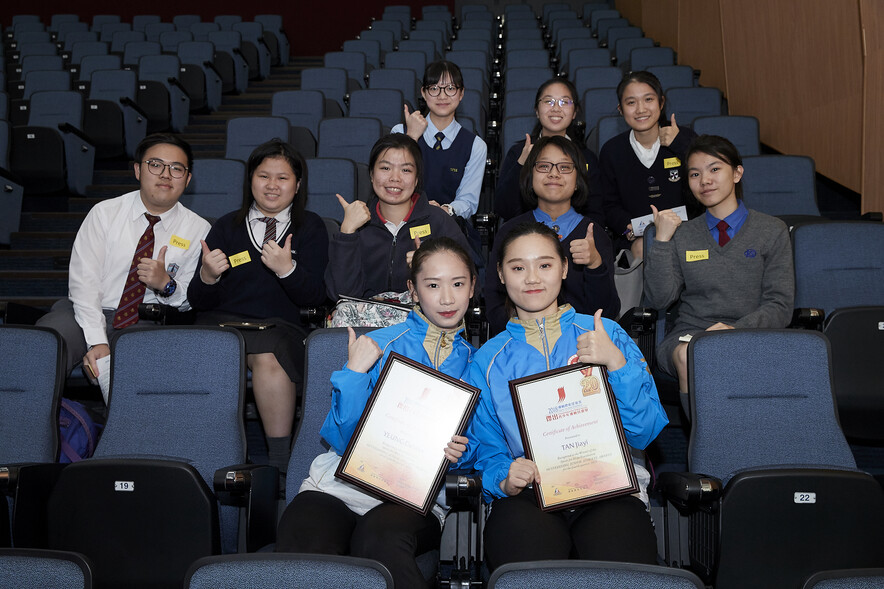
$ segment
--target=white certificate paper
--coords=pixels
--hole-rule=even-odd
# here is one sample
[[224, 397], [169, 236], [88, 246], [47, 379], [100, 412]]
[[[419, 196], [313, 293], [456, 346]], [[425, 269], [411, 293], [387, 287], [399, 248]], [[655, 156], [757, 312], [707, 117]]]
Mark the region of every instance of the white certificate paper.
[[[653, 223], [653, 214], [649, 214], [640, 217], [634, 218], [631, 221], [633, 233], [637, 237], [642, 236], [647, 226]], [[683, 205], [670, 209], [683, 221], [688, 221], [688, 215], [687, 217], [686, 207]]]
[[462, 432], [478, 397], [477, 389], [394, 353], [390, 355], [354, 434], [342, 459], [336, 475], [380, 497], [409, 506], [425, 514], [431, 507], [448, 464], [443, 452], [451, 437]]
[[613, 394], [608, 384], [606, 374], [602, 367], [579, 364], [511, 382], [511, 390], [527, 457], [536, 463], [540, 473], [541, 483], [534, 486], [542, 509], [555, 509], [604, 498], [637, 492], [637, 482]]

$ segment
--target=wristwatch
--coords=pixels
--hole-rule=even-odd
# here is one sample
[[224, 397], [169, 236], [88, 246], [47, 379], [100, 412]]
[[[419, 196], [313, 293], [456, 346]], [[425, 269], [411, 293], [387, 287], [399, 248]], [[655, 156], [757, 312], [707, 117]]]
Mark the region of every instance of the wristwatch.
[[166, 298], [172, 296], [175, 292], [177, 288], [177, 283], [174, 279], [170, 279], [170, 280], [161, 291], [155, 291], [158, 296]]
[[444, 204], [440, 206], [447, 212], [449, 216], [453, 216], [454, 215], [454, 211], [450, 204]]

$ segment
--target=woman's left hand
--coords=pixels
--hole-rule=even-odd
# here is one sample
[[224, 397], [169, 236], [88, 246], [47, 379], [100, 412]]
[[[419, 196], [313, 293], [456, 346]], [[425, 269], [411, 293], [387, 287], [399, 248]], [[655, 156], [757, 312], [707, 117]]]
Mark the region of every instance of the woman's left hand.
[[679, 129], [676, 123], [675, 113], [673, 113], [670, 120], [671, 124], [667, 127], [661, 127], [659, 131], [659, 138], [661, 146], [669, 146], [678, 134]]
[[580, 362], [606, 366], [609, 371], [615, 371], [625, 366], [626, 360], [623, 354], [610, 338], [602, 323], [602, 310], [600, 309], [595, 312], [593, 330], [582, 333], [577, 339], [577, 354]]
[[265, 244], [262, 249], [261, 260], [264, 265], [273, 271], [278, 275], [284, 274], [290, 271], [292, 267], [291, 245], [292, 235], [288, 234], [284, 246], [280, 246], [277, 242], [272, 240]]
[[570, 246], [570, 250], [573, 263], [579, 265], [584, 265], [591, 269], [598, 268], [602, 263], [602, 258], [595, 245], [593, 231], [594, 223], [589, 223], [585, 238], [578, 239], [573, 241]]
[[463, 436], [454, 435], [444, 450], [445, 457], [453, 464], [458, 461], [466, 450], [466, 446], [468, 443], [468, 439]]

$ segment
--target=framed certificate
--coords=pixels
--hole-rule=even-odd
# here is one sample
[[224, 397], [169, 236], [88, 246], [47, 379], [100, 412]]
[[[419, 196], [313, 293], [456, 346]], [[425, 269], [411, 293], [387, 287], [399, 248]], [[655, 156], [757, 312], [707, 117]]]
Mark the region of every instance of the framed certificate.
[[443, 452], [451, 437], [462, 432], [478, 399], [479, 390], [475, 388], [396, 353], [391, 352], [336, 472], [336, 476], [359, 487], [380, 498], [404, 505], [426, 515], [432, 507], [449, 463]]
[[537, 464], [541, 482], [534, 485], [538, 505], [545, 511], [574, 507], [584, 503], [638, 492], [638, 484], [613, 393], [609, 385], [605, 367], [586, 364], [576, 364], [539, 374], [510, 381], [510, 389], [526, 456]]

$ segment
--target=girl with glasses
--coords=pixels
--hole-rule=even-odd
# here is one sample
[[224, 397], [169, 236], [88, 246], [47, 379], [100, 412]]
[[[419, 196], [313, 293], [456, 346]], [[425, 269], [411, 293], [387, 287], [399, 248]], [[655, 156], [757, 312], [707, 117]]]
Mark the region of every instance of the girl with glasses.
[[[527, 221], [541, 222], [554, 231], [567, 254], [566, 261], [568, 273], [562, 284], [562, 298], [579, 312], [589, 314], [601, 309], [604, 316], [615, 319], [621, 306], [614, 282], [613, 246], [601, 223], [577, 211], [584, 209], [589, 193], [585, 175], [585, 161], [576, 143], [559, 134], [540, 138], [527, 155], [521, 170], [521, 192], [524, 201], [530, 209], [505, 223], [499, 231], [489, 258], [489, 268], [494, 268], [499, 261], [499, 244], [505, 241], [510, 230]], [[492, 334], [502, 331], [513, 312], [506, 307], [507, 296], [505, 287], [495, 274], [489, 273], [486, 278], [484, 290], [487, 314]]]
[[425, 194], [431, 205], [442, 207], [449, 215], [469, 219], [477, 210], [484, 174], [487, 149], [485, 142], [475, 134], [463, 128], [455, 117], [457, 109], [464, 96], [463, 76], [457, 65], [448, 61], [437, 61], [427, 65], [422, 82], [421, 95], [426, 104], [426, 110], [409, 112], [408, 105], [404, 105], [405, 124], [393, 126], [392, 133], [405, 133], [418, 142], [423, 156], [424, 167], [423, 182]]
[[584, 146], [584, 135], [582, 126], [578, 125], [578, 116], [581, 110], [574, 85], [564, 78], [553, 78], [540, 86], [535, 97], [535, 110], [537, 122], [531, 133], [526, 135], [524, 141], [519, 141], [510, 147], [500, 168], [494, 198], [494, 211], [505, 221], [529, 211], [531, 207], [523, 201], [519, 183], [519, 175], [533, 146], [541, 137], [560, 136], [573, 140], [579, 146], [586, 164], [580, 172], [589, 188], [589, 193], [585, 203], [581, 205], [580, 212], [603, 224], [601, 193], [599, 191], [599, 168], [597, 156]]
[[649, 214], [652, 203], [659, 210], [667, 210], [684, 204], [681, 167], [687, 147], [696, 135], [691, 129], [679, 127], [673, 113], [668, 126], [660, 126], [666, 121], [665, 100], [660, 82], [654, 75], [644, 71], [627, 73], [617, 87], [618, 108], [630, 130], [612, 138], [600, 148], [601, 186], [606, 226], [618, 237], [616, 244], [618, 250], [631, 248], [634, 258], [642, 258], [642, 239], [634, 236], [631, 219]]

